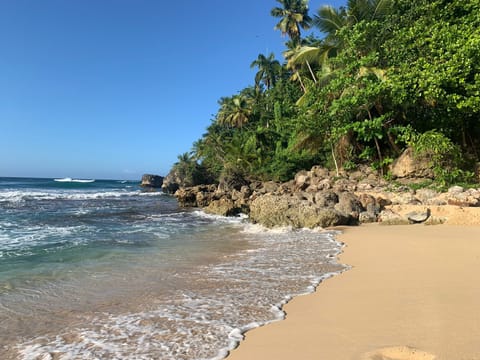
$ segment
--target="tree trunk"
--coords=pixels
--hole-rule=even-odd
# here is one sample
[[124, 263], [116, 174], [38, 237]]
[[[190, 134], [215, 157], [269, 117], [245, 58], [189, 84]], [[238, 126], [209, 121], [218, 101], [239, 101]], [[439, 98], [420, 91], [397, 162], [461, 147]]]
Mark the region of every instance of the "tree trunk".
[[374, 140], [376, 147], [379, 158], [380, 164], [381, 175], [383, 176], [384, 175], [383, 166], [383, 160], [380, 148], [378, 141], [379, 140], [375, 137], [374, 136]]
[[393, 150], [396, 154], [397, 155], [399, 155], [401, 152], [400, 148], [395, 144], [395, 140], [394, 140], [392, 135], [389, 131], [388, 133], [388, 128], [387, 130], [387, 137], [390, 145]]
[[306, 63], [311, 75], [313, 80], [316, 85], [317, 81], [317, 80], [308, 61], [307, 59], [306, 62]]
[[336, 172], [337, 178], [339, 175], [339, 171], [338, 164], [336, 159], [334, 147], [332, 142], [330, 143], [331, 145], [331, 151], [333, 160], [335, 165]]
[[300, 84], [301, 87], [304, 93], [306, 93], [306, 89], [304, 85], [299, 72], [298, 71], [297, 69], [296, 72], [296, 73], [298, 77]]

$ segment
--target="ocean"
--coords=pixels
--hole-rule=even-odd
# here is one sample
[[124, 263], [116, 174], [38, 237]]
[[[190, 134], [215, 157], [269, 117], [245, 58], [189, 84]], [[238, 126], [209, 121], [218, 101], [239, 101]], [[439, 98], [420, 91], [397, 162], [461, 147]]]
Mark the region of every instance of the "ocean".
[[311, 292], [324, 279], [344, 270], [344, 266], [336, 262], [336, 255], [342, 250], [333, 231], [280, 229], [270, 230], [249, 223], [245, 217], [227, 218], [207, 215], [197, 209], [180, 209], [174, 197], [157, 192], [143, 192], [138, 182], [110, 180], [0, 178], [0, 359], [20, 359], [223, 359], [241, 340], [245, 331], [284, 318], [281, 306], [295, 296]]

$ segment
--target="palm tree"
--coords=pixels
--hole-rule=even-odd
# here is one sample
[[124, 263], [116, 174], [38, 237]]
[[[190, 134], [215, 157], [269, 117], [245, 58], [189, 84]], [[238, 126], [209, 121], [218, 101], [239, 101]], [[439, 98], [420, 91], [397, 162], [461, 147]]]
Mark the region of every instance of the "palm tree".
[[344, 27], [349, 25], [348, 17], [347, 12], [345, 8], [341, 8], [337, 9], [329, 5], [324, 5], [317, 10], [317, 14], [313, 16], [312, 24], [316, 27], [322, 32], [326, 34], [326, 41], [334, 41], [337, 39], [336, 32]]
[[341, 39], [337, 36], [337, 32], [345, 26], [352, 26], [364, 20], [372, 21], [384, 18], [390, 11], [392, 7], [392, 0], [348, 0], [346, 8], [336, 9], [328, 5], [320, 7], [314, 17], [312, 22], [318, 29], [326, 34], [326, 42], [341, 48], [343, 45]]
[[323, 73], [325, 68], [329, 69], [328, 58], [336, 56], [337, 52], [344, 48], [343, 40], [337, 34], [339, 30], [345, 27], [350, 27], [363, 20], [372, 20], [384, 18], [389, 13], [392, 4], [392, 0], [348, 0], [346, 8], [341, 8], [337, 9], [330, 6], [322, 6], [317, 12], [312, 22], [319, 29], [327, 35], [320, 43], [312, 44], [305, 44], [305, 42], [289, 49], [284, 54], [287, 61], [287, 68], [293, 69], [297, 78], [300, 74], [295, 70], [304, 65], [306, 65], [313, 81], [317, 83], [318, 79], [313, 70], [312, 66], [319, 66]]
[[323, 46], [315, 47], [317, 46], [308, 46], [298, 46], [292, 49], [289, 49], [284, 52], [284, 56], [287, 61], [286, 68], [295, 71], [303, 65], [306, 65], [313, 81], [316, 83], [317, 81], [316, 77], [312, 68], [311, 64], [315, 63], [322, 64], [328, 56], [328, 48]]
[[275, 27], [275, 28], [281, 31], [283, 35], [288, 35], [295, 44], [299, 44], [301, 37], [301, 28], [305, 30], [310, 27], [311, 18], [308, 14], [308, 0], [277, 0], [283, 7], [276, 7], [271, 10], [271, 15], [281, 19]]
[[256, 73], [255, 80], [256, 87], [258, 88], [260, 83], [263, 82], [268, 90], [276, 84], [277, 77], [279, 74], [281, 65], [278, 61], [274, 59], [274, 55], [275, 54], [271, 53], [267, 58], [264, 54], [259, 54], [257, 59], [252, 62], [250, 66], [251, 68], [258, 67], [258, 72]]
[[349, 0], [347, 3], [347, 13], [349, 17], [353, 23], [357, 23], [363, 20], [379, 20], [383, 18], [391, 11], [392, 5], [392, 0]]
[[235, 95], [237, 96], [223, 98], [219, 100], [220, 105], [220, 109], [217, 114], [217, 121], [221, 124], [228, 125], [237, 128], [242, 128], [250, 119], [252, 112], [251, 100], [244, 96], [240, 95]]

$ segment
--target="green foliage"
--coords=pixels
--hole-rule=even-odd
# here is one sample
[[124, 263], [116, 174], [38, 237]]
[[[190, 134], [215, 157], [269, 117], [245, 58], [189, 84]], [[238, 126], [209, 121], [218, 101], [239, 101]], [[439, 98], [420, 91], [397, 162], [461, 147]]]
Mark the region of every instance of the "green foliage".
[[470, 181], [473, 177], [473, 173], [462, 169], [465, 164], [462, 156], [460, 147], [452, 142], [449, 138], [437, 131], [432, 130], [416, 136], [412, 139], [411, 143], [415, 156], [425, 159], [429, 162], [433, 169], [436, 179], [443, 185], [447, 185], [459, 182]]
[[258, 68], [258, 72], [255, 76], [255, 84], [257, 88], [260, 88], [260, 84], [262, 83], [269, 89], [276, 84], [278, 78], [281, 72], [281, 66], [279, 62], [275, 58], [274, 54], [272, 52], [267, 58], [264, 54], [259, 54], [257, 59], [252, 62], [250, 66], [251, 68], [256, 67]]
[[207, 170], [203, 165], [197, 163], [189, 153], [185, 153], [178, 156], [178, 162], [174, 163], [173, 170], [182, 181], [182, 186], [192, 186], [200, 184], [208, 184], [214, 181]]
[[[291, 37], [284, 54], [285, 62], [282, 66], [272, 54], [258, 56], [250, 65], [257, 68], [253, 86], [245, 88], [237, 94], [220, 98], [219, 109], [207, 131], [193, 146], [194, 162], [202, 166], [208, 176], [217, 180], [223, 176], [237, 176], [249, 179], [288, 180], [299, 170], [318, 164], [338, 168], [354, 168], [359, 162], [368, 164], [383, 173], [391, 162], [408, 146], [431, 162], [438, 182], [443, 185], [471, 179], [468, 161], [479, 161], [480, 147], [480, 3], [476, 0], [349, 0], [345, 8], [322, 7], [311, 17], [308, 13], [308, 0], [276, 0], [281, 5], [272, 9], [271, 15], [279, 19], [276, 29]], [[324, 33], [322, 38], [311, 35], [303, 40], [300, 31], [314, 25]], [[187, 174], [194, 166], [186, 160], [183, 165]]]
[[271, 10], [271, 15], [280, 19], [279, 23], [274, 27], [282, 32], [282, 35], [288, 35], [292, 41], [297, 44], [301, 41], [301, 28], [306, 29], [310, 27], [311, 18], [308, 14], [308, 0], [275, 0], [283, 6], [281, 7], [276, 7]]

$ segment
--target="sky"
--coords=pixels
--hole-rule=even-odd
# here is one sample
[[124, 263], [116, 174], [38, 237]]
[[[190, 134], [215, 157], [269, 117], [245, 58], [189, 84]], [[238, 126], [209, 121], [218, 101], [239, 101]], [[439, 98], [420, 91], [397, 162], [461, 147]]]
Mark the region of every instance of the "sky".
[[[274, 27], [278, 20], [270, 16], [270, 9], [280, 4], [273, 0], [175, 0], [0, 0], [0, 177], [65, 177], [107, 179], [139, 179], [143, 173], [166, 175], [180, 154], [190, 151], [193, 142], [199, 139], [214, 119], [220, 97], [233, 95], [253, 83], [256, 70], [249, 67], [261, 52], [266, 55], [273, 51], [280, 61], [286, 40]], [[311, 16], [322, 5], [341, 6], [345, 0], [311, 0], [309, 5]]]

